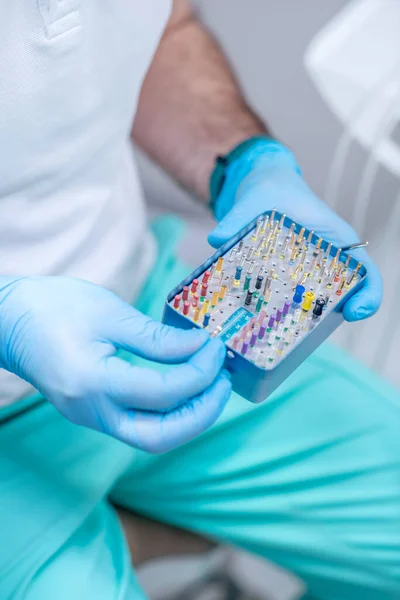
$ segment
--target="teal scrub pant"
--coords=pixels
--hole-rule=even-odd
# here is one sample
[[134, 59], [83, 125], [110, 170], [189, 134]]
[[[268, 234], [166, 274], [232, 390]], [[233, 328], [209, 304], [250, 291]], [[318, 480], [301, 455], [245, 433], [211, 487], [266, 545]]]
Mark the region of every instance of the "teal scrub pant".
[[[344, 353], [326, 344], [300, 367], [265, 403], [255, 407], [233, 393], [225, 413], [209, 431], [183, 447], [162, 456], [147, 455], [96, 432], [70, 424], [48, 403], [37, 396], [18, 406], [18, 417], [2, 411], [0, 430], [0, 599], [7, 600], [140, 600], [146, 597], [136, 581], [127, 546], [112, 502], [157, 519], [239, 546], [277, 563], [306, 581], [310, 597], [325, 600], [395, 600], [400, 598], [400, 408], [398, 394], [390, 386]], [[159, 319], [166, 294], [189, 271], [175, 259], [175, 246], [183, 226], [173, 218], [165, 218], [153, 226], [159, 241], [159, 262], [137, 304], [140, 309]]]

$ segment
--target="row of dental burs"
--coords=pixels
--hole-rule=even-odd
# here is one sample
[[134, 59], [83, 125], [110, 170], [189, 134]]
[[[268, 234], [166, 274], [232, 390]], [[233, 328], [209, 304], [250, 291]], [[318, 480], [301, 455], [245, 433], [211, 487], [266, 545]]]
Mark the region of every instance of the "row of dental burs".
[[[339, 302], [341, 298], [358, 280], [361, 263], [353, 270], [349, 269], [351, 255], [343, 263], [340, 259], [341, 249], [331, 258], [331, 242], [322, 250], [323, 238], [318, 238], [316, 245], [312, 243], [314, 232], [310, 231], [307, 237], [305, 227], [296, 234], [294, 222], [289, 228], [284, 227], [285, 215], [275, 221], [275, 210], [270, 215], [258, 220], [256, 227], [231, 250], [227, 259], [221, 257], [203, 275], [201, 279], [194, 279], [190, 286], [185, 286], [181, 294], [174, 297], [173, 306], [194, 322], [206, 328], [211, 328], [210, 320], [221, 322], [212, 332], [213, 337], [223, 333], [225, 320], [242, 306], [254, 315], [226, 342], [230, 347], [261, 367], [266, 368], [273, 366], [322, 319], [329, 303], [333, 306]], [[229, 315], [218, 319], [212, 318], [217, 313], [225, 313], [228, 307], [234, 306]], [[274, 291], [285, 298], [279, 306], [275, 306]]]

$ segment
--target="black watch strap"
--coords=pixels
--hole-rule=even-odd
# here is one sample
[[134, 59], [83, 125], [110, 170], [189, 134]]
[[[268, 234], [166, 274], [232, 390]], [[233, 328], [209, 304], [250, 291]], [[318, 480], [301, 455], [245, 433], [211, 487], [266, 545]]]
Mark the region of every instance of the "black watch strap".
[[216, 202], [222, 190], [226, 177], [226, 171], [227, 167], [239, 158], [251, 148], [257, 142], [261, 140], [264, 141], [272, 141], [272, 138], [266, 135], [260, 135], [247, 139], [239, 144], [230, 152], [226, 155], [217, 157], [214, 169], [210, 179], [210, 207], [214, 213]]

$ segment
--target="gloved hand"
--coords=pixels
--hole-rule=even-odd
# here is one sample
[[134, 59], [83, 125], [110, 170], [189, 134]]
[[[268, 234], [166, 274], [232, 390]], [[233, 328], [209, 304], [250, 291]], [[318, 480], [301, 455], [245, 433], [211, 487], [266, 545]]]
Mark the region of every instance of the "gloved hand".
[[[272, 140], [254, 140], [254, 145], [228, 166], [224, 185], [215, 205], [216, 218], [221, 221], [209, 237], [209, 243], [215, 247], [219, 247], [257, 216], [267, 210], [275, 208], [337, 246], [342, 247], [359, 241], [356, 232], [342, 219], [314, 194], [303, 180], [293, 154], [281, 144]], [[379, 308], [382, 298], [382, 281], [379, 271], [364, 249], [359, 249], [350, 253], [364, 264], [368, 272], [368, 276], [362, 288], [347, 301], [342, 313], [347, 321], [355, 321], [372, 316]]]
[[[0, 278], [0, 365], [32, 384], [66, 417], [73, 422], [104, 432], [142, 450], [154, 453], [165, 452], [191, 439], [209, 427], [221, 413], [231, 393], [229, 374], [221, 370], [225, 355], [225, 346], [202, 330], [183, 331], [154, 322], [105, 289], [77, 279], [58, 277]], [[164, 363], [182, 363], [163, 373], [151, 368], [133, 366], [115, 355], [120, 348], [151, 360]]]

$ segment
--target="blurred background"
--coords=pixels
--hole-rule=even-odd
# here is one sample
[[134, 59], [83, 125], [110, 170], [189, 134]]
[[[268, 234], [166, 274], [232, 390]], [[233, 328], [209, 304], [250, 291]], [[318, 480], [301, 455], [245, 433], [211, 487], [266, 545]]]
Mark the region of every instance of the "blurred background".
[[[356, 228], [361, 239], [369, 240], [371, 253], [383, 273], [385, 288], [384, 304], [379, 314], [367, 322], [342, 326], [334, 339], [396, 385], [400, 387], [400, 323], [397, 298], [400, 294], [400, 129], [400, 2], [396, 0], [279, 0], [198, 0], [193, 3], [199, 15], [222, 45], [244, 89], [250, 103], [272, 128], [276, 136], [293, 149], [311, 187]], [[184, 570], [194, 580], [206, 571], [228, 577], [231, 586], [212, 577], [208, 586], [174, 591], [172, 598], [198, 600], [235, 600], [272, 598], [282, 600], [299, 597], [299, 586], [257, 559], [227, 549], [218, 549], [208, 561], [188, 559]], [[205, 239], [214, 224], [207, 211], [181, 190], [144, 157], [139, 157], [147, 197], [153, 214], [173, 211], [188, 221], [191, 243], [185, 245], [185, 261], [196, 265], [212, 252]], [[159, 596], [151, 565], [141, 573], [152, 597], [166, 599], [165, 592]], [[178, 569], [164, 562], [161, 581]]]

